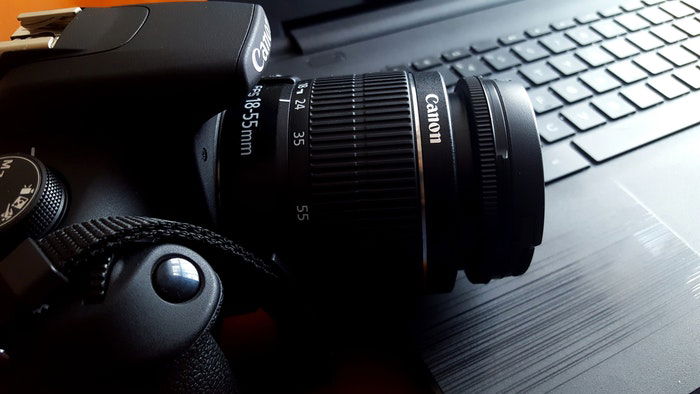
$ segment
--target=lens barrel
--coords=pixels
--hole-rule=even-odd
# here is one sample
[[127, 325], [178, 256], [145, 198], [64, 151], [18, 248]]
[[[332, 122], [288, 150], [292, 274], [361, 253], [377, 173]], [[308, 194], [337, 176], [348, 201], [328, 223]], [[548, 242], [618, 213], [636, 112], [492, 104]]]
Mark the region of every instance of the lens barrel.
[[514, 84], [473, 78], [462, 79], [450, 94], [439, 73], [390, 72], [323, 78], [302, 81], [285, 77], [266, 78], [252, 90], [241, 106], [226, 112], [220, 139], [218, 184], [221, 221], [233, 236], [247, 240], [256, 249], [285, 256], [296, 265], [339, 265], [340, 270], [352, 269], [385, 273], [397, 280], [411, 282], [428, 291], [448, 291], [453, 287], [457, 270], [464, 270], [472, 282], [486, 282], [494, 278], [524, 273], [530, 263], [534, 247], [541, 242], [544, 208], [544, 190], [540, 149], [533, 112], [525, 89]]

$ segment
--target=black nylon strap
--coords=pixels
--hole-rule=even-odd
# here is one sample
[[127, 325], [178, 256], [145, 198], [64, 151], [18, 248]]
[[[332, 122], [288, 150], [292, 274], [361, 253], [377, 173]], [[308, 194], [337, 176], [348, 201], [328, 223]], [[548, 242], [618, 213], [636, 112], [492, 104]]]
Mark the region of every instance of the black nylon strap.
[[318, 333], [315, 315], [303, 298], [303, 294], [299, 292], [287, 272], [273, 261], [260, 259], [238, 244], [215, 232], [195, 225], [159, 219], [135, 217], [111, 217], [91, 220], [84, 223], [71, 225], [53, 232], [36, 242], [38, 246], [58, 271], [71, 281], [80, 283], [91, 271], [111, 268], [105, 257], [145, 244], [173, 243], [188, 247], [205, 257], [225, 282], [226, 273], [243, 273], [238, 279], [252, 284], [244, 290], [252, 292], [239, 294], [235, 285], [227, 290], [227, 299], [231, 294], [234, 301], [237, 295], [246, 298], [251, 297], [283, 324], [288, 332], [294, 332], [296, 340], [308, 352], [322, 352], [316, 344], [322, 337], [322, 333]]
[[77, 269], [82, 269], [85, 262], [97, 257], [102, 256], [135, 243], [160, 243], [171, 242], [190, 247], [197, 251], [213, 253], [224, 258], [229, 257], [271, 280], [281, 280], [285, 275], [281, 267], [257, 257], [236, 243], [210, 230], [190, 224], [145, 217], [107, 217], [69, 226], [51, 233], [38, 241], [38, 245], [59, 271], [70, 278]]

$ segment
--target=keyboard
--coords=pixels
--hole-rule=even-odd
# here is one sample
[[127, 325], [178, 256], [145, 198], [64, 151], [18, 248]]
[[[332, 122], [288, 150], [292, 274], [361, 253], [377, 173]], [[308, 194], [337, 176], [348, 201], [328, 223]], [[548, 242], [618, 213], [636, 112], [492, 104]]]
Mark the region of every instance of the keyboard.
[[448, 87], [454, 86], [459, 78], [474, 75], [520, 83], [528, 90], [536, 115], [542, 146], [545, 182], [549, 184], [700, 123], [700, 0], [631, 0], [615, 6], [543, 25], [488, 40], [480, 41], [414, 60], [408, 64], [389, 66], [388, 70], [424, 71], [433, 70], [440, 72]]

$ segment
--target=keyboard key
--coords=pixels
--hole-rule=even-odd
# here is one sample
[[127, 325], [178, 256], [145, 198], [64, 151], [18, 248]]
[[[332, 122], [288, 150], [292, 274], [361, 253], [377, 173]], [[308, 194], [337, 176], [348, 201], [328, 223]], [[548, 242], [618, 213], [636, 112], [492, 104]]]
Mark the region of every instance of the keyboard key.
[[686, 65], [695, 61], [697, 57], [690, 52], [683, 48], [679, 46], [672, 46], [670, 47], [666, 47], [659, 50], [658, 53], [665, 58], [670, 61], [678, 67]]
[[558, 114], [554, 113], [543, 116], [537, 118], [537, 126], [540, 137], [548, 143], [552, 143], [571, 136], [575, 134], [575, 130], [569, 125], [559, 118]]
[[577, 25], [576, 24], [573, 19], [566, 19], [551, 24], [552, 29], [556, 30], [557, 31], [565, 30], [573, 27]]
[[673, 65], [669, 62], [654, 53], [649, 53], [637, 57], [633, 60], [635, 63], [645, 69], [649, 74], [656, 75], [673, 69]]
[[700, 12], [700, 0], [682, 0], [685, 4], [693, 8], [697, 11]]
[[533, 107], [536, 114], [541, 114], [556, 109], [560, 108], [564, 105], [560, 100], [553, 95], [546, 89], [536, 89], [528, 92], [530, 96]]
[[700, 57], [700, 38], [696, 38], [683, 43], [682, 45], [684, 48], [692, 52], [697, 56]]
[[468, 48], [464, 47], [460, 48], [456, 48], [443, 52], [441, 56], [445, 61], [450, 62], [462, 59], [471, 56], [471, 54]]
[[602, 69], [598, 69], [587, 72], [583, 74], [579, 77], [583, 82], [591, 88], [597, 93], [603, 93], [617, 88], [621, 85], [619, 81], [610, 75], [606, 70]]
[[663, 102], [663, 98], [644, 84], [637, 84], [623, 89], [619, 92], [626, 98], [636, 105], [639, 109], [645, 109]]
[[581, 24], [587, 24], [598, 20], [601, 18], [595, 13], [586, 13], [588, 14], [581, 15], [575, 18], [576, 21]]
[[649, 27], [650, 23], [636, 14], [626, 14], [615, 17], [614, 20], [630, 31], [637, 31]]
[[587, 26], [582, 26], [570, 30], [566, 32], [566, 35], [573, 40], [580, 46], [585, 46], [595, 42], [601, 41], [602, 37]]
[[478, 41], [471, 44], [471, 48], [474, 52], [478, 53], [482, 53], [498, 48], [498, 43], [494, 40], [480, 40], [482, 41]]
[[625, 11], [633, 11], [638, 10], [644, 7], [644, 6], [641, 1], [635, 0], [625, 1], [621, 6], [621, 8]]
[[681, 30], [690, 36], [693, 37], [700, 35], [700, 22], [696, 19], [690, 18], [686, 18], [677, 21], [672, 24], [676, 27]]
[[523, 34], [517, 33], [512, 33], [514, 34], [510, 34], [503, 36], [501, 36], [498, 40], [501, 44], [506, 45], [510, 45], [521, 42], [526, 40], [525, 36]]
[[626, 39], [644, 51], [648, 51], [654, 49], [662, 47], [664, 44], [662, 40], [651, 34], [647, 31], [642, 31], [626, 36]]
[[481, 60], [472, 58], [458, 62], [453, 64], [453, 68], [457, 73], [463, 77], [474, 76], [486, 75], [491, 73], [491, 71]]
[[671, 25], [661, 25], [663, 26], [658, 26], [651, 29], [650, 30], [651, 33], [660, 38], [669, 44], [677, 42], [687, 38], [687, 36], [685, 33]]
[[576, 55], [578, 56], [591, 66], [596, 67], [612, 62], [615, 60], [613, 56], [599, 47], [595, 46], [577, 50]]
[[564, 76], [569, 76], [577, 73], [587, 69], [586, 64], [579, 60], [571, 54], [565, 54], [549, 59], [548, 63], [552, 66]]
[[553, 53], [556, 54], [564, 52], [574, 48], [576, 48], [576, 44], [561, 33], [557, 33], [540, 39], [540, 43], [542, 44]]
[[594, 30], [606, 38], [612, 38], [626, 33], [626, 30], [621, 26], [612, 20], [604, 20], [597, 22], [593, 23], [591, 26]]
[[567, 80], [556, 82], [551, 85], [551, 89], [561, 97], [568, 103], [573, 103], [584, 99], [592, 96], [592, 92], [590, 90], [574, 79], [573, 78]]
[[594, 98], [591, 102], [594, 106], [612, 120], [616, 120], [635, 112], [635, 108], [616, 93], [612, 93], [610, 94]]
[[690, 91], [686, 86], [676, 79], [669, 75], [664, 75], [649, 80], [648, 85], [668, 99], [673, 99], [683, 95]]
[[543, 168], [545, 183], [547, 184], [578, 172], [582, 171], [590, 166], [588, 162], [568, 144], [565, 143], [546, 147], [542, 149]]
[[639, 53], [639, 49], [634, 46], [624, 39], [620, 38], [603, 43], [602, 47], [607, 50], [619, 59], [626, 58], [635, 55]]
[[550, 82], [559, 78], [559, 76], [550, 66], [545, 63], [534, 63], [536, 64], [527, 65], [520, 68], [520, 72], [534, 85], [541, 85]]
[[547, 26], [536, 26], [538, 27], [533, 27], [526, 30], [525, 32], [528, 37], [532, 38], [536, 38], [547, 34], [551, 32], [551, 29]]
[[677, 18], [681, 18], [696, 13], [693, 9], [682, 3], [681, 1], [676, 0], [674, 1], [669, 1], [664, 3], [660, 5], [660, 8]]
[[700, 0], [682, 0], [685, 4], [693, 8], [697, 11], [700, 12]]
[[565, 108], [565, 109], [561, 111], [561, 115], [574, 125], [579, 131], [586, 131], [606, 123], [605, 118], [601, 115], [588, 104], [586, 103]]
[[625, 83], [629, 84], [638, 81], [647, 77], [647, 73], [642, 69], [627, 60], [626, 62], [615, 63], [607, 68], [614, 75]]
[[505, 70], [511, 68], [520, 64], [520, 61], [514, 56], [506, 49], [502, 49], [497, 51], [492, 52], [483, 56], [484, 61], [497, 71]]
[[449, 66], [445, 65], [444, 65], [433, 71], [435, 71], [439, 72], [442, 76], [446, 86], [450, 86], [454, 85], [458, 82], [459, 78], [450, 68]]
[[529, 88], [530, 86], [529, 82], [524, 79], [518, 72], [518, 70], [513, 70], [491, 75], [490, 78], [497, 80], [505, 81], [509, 81], [517, 83], [526, 88]]
[[694, 89], [700, 89], [700, 69], [694, 66], [691, 66], [674, 71], [673, 74], [674, 76], [688, 85]]
[[549, 56], [549, 52], [548, 52], [538, 43], [534, 41], [516, 45], [512, 47], [513, 52], [514, 52], [526, 62], [531, 62], [537, 60], [542, 59]]
[[611, 158], [700, 123], [700, 111], [697, 110], [698, 94], [694, 93], [667, 103], [663, 106], [639, 113], [634, 116], [612, 123], [607, 127], [577, 136], [572, 142], [597, 162], [602, 162]]
[[615, 7], [611, 7], [598, 11], [599, 15], [606, 18], [618, 15], [622, 13], [621, 9], [619, 7], [613, 6]]
[[638, 12], [639, 15], [651, 23], [656, 25], [670, 21], [674, 18], [673, 17], [659, 8], [657, 7], [647, 8], [642, 10]]
[[418, 71], [421, 71], [436, 67], [442, 64], [440, 60], [438, 58], [434, 57], [426, 57], [421, 59], [417, 60], [412, 63], [413, 67]]

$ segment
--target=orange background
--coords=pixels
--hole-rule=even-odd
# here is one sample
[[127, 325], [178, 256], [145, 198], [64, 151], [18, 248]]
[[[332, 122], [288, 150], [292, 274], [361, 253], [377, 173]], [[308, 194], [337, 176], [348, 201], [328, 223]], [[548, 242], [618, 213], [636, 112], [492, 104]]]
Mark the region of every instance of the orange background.
[[[169, 1], [193, 1], [191, 0], [125, 0], [0, 0], [0, 41], [9, 40], [10, 35], [20, 26], [15, 16], [23, 12], [28, 12], [78, 6], [85, 7], [108, 6], [131, 4], [160, 2]], [[205, 1], [203, 0], [193, 0], [196, 1]]]

